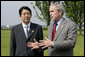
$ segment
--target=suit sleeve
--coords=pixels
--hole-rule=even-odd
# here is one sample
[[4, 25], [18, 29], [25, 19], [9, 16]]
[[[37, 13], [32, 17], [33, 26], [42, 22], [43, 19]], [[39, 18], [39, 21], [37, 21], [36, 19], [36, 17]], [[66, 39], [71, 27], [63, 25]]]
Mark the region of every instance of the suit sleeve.
[[15, 56], [16, 44], [15, 40], [15, 36], [13, 28], [12, 27], [11, 32], [10, 43], [10, 56]]
[[67, 49], [74, 48], [77, 36], [77, 28], [75, 24], [71, 24], [73, 25], [70, 25], [68, 30], [66, 31], [68, 31], [67, 38], [65, 40], [61, 41], [57, 41], [53, 42], [54, 44], [54, 49]]
[[43, 40], [43, 33], [41, 25], [39, 28], [39, 34], [38, 32], [39, 38], [39, 40]]
[[[39, 25], [38, 32], [37, 38], [38, 36], [37, 40], [40, 41], [38, 40], [43, 40], [43, 33], [41, 25], [40, 27]], [[43, 51], [41, 47], [38, 49], [40, 56], [43, 55]]]

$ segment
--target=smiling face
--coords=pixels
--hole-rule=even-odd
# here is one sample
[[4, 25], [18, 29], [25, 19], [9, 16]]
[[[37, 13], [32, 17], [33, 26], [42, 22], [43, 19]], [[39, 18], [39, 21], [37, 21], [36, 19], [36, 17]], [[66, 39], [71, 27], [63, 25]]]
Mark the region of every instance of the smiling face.
[[29, 24], [31, 17], [30, 11], [25, 9], [23, 9], [21, 13], [21, 16], [20, 17], [24, 24], [27, 24], [25, 25]]
[[50, 14], [50, 19], [56, 21], [58, 21], [62, 15], [62, 11], [61, 10], [57, 10], [56, 6], [51, 6], [49, 10]]

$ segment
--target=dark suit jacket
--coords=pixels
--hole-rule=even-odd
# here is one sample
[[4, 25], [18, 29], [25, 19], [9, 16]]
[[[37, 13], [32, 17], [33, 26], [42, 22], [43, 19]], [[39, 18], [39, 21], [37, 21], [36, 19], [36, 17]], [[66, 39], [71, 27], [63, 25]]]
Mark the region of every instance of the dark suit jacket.
[[43, 40], [43, 36], [42, 27], [39, 25], [32, 23], [31, 22], [30, 29], [28, 39], [26, 38], [23, 27], [22, 28], [22, 24], [19, 24], [12, 27], [11, 32], [10, 46], [10, 56], [43, 56], [43, 50], [39, 49], [31, 50], [31, 48], [29, 47], [27, 47], [27, 42], [34, 42], [34, 37], [37, 41], [42, 40]]
[[[64, 18], [61, 22], [57, 30], [53, 41], [54, 45], [53, 47], [49, 47], [48, 50], [48, 56], [73, 56], [73, 49], [75, 45], [77, 36], [77, 27], [75, 23], [69, 20], [67, 20]], [[48, 38], [51, 39], [52, 39], [52, 33], [54, 21], [53, 20], [48, 28]]]

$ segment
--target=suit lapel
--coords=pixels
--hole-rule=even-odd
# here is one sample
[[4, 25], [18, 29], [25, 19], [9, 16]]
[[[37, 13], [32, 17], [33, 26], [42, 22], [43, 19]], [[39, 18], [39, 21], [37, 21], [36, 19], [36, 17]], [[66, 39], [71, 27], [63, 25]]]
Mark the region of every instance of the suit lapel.
[[57, 31], [56, 32], [54, 39], [54, 40], [58, 40], [57, 39], [64, 26], [65, 20], [66, 19], [63, 19], [60, 24], [60, 26], [59, 26]]
[[28, 39], [29, 40], [30, 39], [32, 34], [33, 34], [34, 30], [33, 25], [31, 22], [29, 33], [28, 37], [27, 39], [24, 31], [24, 30], [22, 26], [22, 24], [20, 24], [19, 29], [20, 35], [23, 37], [20, 37], [24, 39], [22, 40], [25, 40], [26, 43]]
[[22, 24], [20, 24], [19, 29], [20, 34], [22, 37], [20, 38], [24, 38], [22, 39], [26, 41], [27, 39], [25, 35], [25, 34]]
[[31, 36], [34, 32], [33, 24], [31, 23], [29, 32], [28, 39], [27, 40], [31, 38]]
[[[54, 21], [51, 21], [51, 24], [50, 24], [48, 32], [50, 32], [48, 34], [48, 38], [52, 40], [52, 33]], [[50, 36], [50, 37], [49, 38], [49, 36]]]

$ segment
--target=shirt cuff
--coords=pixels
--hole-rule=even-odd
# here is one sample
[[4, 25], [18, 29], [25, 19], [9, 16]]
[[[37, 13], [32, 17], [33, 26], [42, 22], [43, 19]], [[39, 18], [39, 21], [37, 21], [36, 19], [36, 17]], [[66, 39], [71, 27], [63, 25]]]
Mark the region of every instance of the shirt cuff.
[[52, 49], [54, 46], [54, 42], [52, 42]]

